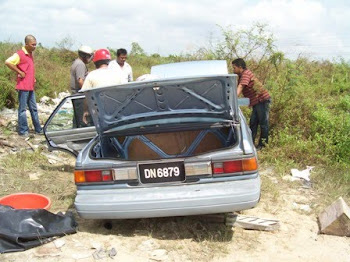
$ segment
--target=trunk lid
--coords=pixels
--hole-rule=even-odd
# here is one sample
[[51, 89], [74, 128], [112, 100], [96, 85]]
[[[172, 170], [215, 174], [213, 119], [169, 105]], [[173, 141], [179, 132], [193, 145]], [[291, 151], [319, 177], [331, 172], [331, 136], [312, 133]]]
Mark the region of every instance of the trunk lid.
[[161, 132], [167, 130], [180, 130], [187, 129], [194, 125], [197, 126], [209, 127], [214, 125], [238, 121], [238, 107], [236, 91], [236, 75], [217, 75], [188, 77], [179, 77], [164, 79], [141, 82], [134, 82], [122, 85], [98, 88], [84, 91], [89, 105], [89, 109], [96, 127], [97, 132], [101, 135], [106, 135], [116, 133], [131, 133], [135, 134], [149, 132]]

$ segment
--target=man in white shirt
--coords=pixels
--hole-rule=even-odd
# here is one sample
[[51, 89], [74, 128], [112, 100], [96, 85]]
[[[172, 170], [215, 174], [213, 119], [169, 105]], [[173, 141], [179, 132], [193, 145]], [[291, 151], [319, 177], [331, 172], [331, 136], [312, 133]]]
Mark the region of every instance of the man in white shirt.
[[127, 53], [126, 49], [122, 48], [121, 48], [117, 50], [117, 59], [110, 62], [108, 67], [116, 73], [121, 78], [122, 82], [122, 84], [127, 83], [133, 81], [133, 75], [131, 66], [126, 62], [127, 57]]

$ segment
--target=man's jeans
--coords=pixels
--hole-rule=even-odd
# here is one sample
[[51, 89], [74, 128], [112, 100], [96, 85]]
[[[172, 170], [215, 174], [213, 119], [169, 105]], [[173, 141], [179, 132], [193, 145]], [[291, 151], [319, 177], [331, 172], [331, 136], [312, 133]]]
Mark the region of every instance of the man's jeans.
[[266, 144], [268, 143], [269, 123], [269, 109], [271, 100], [270, 99], [263, 102], [258, 103], [258, 104], [253, 106], [253, 109], [250, 120], [250, 128], [252, 132], [253, 143], [254, 142], [257, 135], [258, 126], [260, 125], [260, 131], [261, 131], [259, 140], [258, 147], [262, 147]]
[[27, 122], [26, 110], [28, 105], [34, 127], [35, 128], [35, 132], [40, 133], [42, 130], [39, 120], [36, 102], [35, 95], [34, 91], [28, 91], [18, 90], [18, 99], [19, 103], [18, 114], [18, 133], [21, 135], [28, 133], [29, 130]]

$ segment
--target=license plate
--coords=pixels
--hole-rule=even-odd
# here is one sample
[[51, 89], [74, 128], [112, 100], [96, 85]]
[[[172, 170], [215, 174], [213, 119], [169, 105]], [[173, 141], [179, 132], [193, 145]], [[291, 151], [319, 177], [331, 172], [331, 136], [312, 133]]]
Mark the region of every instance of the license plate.
[[164, 163], [141, 164], [139, 164], [139, 171], [141, 183], [147, 184], [148, 183], [161, 183], [176, 182], [180, 182], [185, 180], [185, 171], [183, 162], [168, 162]]

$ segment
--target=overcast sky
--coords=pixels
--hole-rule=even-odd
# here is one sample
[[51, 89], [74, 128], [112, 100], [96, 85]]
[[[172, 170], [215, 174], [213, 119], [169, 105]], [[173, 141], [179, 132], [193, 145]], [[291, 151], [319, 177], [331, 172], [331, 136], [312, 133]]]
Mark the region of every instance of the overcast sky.
[[73, 40], [73, 49], [77, 49], [82, 44], [90, 45], [94, 49], [107, 47], [116, 48], [123, 47], [130, 50], [132, 42], [138, 42], [147, 54], [158, 53], [162, 55], [177, 54], [192, 52], [203, 46], [207, 46], [211, 38], [217, 39], [221, 36], [219, 26], [226, 28], [231, 26], [233, 30], [250, 26], [256, 22], [267, 23], [276, 40], [277, 48], [289, 57], [294, 58], [300, 54], [317, 59], [329, 59], [342, 57], [350, 61], [350, 0], [195, 0], [134, 0], [124, 1], [120, 0], [76, 1], [60, 0], [56, 1], [44, 0], [25, 1], [21, 0], [0, 0], [0, 41], [21, 42], [26, 34], [33, 34], [44, 47], [53, 47], [67, 37]]

